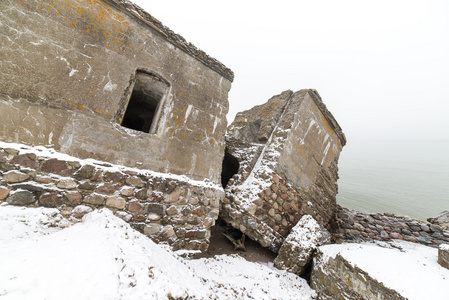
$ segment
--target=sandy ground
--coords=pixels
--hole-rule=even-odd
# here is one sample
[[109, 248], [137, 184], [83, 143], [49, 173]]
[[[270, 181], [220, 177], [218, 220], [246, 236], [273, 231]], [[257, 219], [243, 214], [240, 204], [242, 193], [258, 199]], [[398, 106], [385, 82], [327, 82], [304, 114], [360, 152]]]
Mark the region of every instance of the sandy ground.
[[246, 238], [245, 244], [247, 251], [234, 250], [234, 247], [230, 241], [224, 236], [221, 234], [229, 227], [223, 222], [217, 219], [217, 224], [212, 228], [211, 232], [211, 236], [209, 249], [205, 252], [195, 257], [198, 258], [206, 258], [211, 257], [216, 255], [227, 254], [236, 254], [244, 258], [249, 261], [254, 262], [273, 262], [273, 261], [277, 255], [269, 250], [260, 246], [258, 243], [251, 240], [247, 237]]

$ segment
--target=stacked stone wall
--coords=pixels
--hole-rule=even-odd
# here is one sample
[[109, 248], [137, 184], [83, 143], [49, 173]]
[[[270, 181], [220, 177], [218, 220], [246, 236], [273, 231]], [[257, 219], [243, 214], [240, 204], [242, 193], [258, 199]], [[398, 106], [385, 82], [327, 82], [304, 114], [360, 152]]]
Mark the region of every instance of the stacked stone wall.
[[333, 237], [336, 243], [347, 242], [356, 242], [377, 240], [381, 241], [385, 241], [397, 239], [418, 243], [433, 247], [437, 247], [443, 243], [449, 243], [449, 231], [440, 226], [401, 215], [390, 213], [366, 213], [347, 209], [337, 205], [334, 222], [331, 224]]
[[211, 228], [218, 216], [220, 200], [223, 196], [223, 190], [213, 185], [208, 186], [181, 180], [177, 177], [151, 172], [138, 171], [131, 169], [118, 169], [107, 163], [99, 164], [86, 164], [82, 161], [72, 161], [38, 155], [11, 148], [0, 148], [0, 203], [6, 202], [11, 205], [55, 207], [59, 209], [64, 216], [75, 222], [92, 209], [107, 207], [133, 227], [158, 242], [167, 242], [175, 249], [207, 250]]

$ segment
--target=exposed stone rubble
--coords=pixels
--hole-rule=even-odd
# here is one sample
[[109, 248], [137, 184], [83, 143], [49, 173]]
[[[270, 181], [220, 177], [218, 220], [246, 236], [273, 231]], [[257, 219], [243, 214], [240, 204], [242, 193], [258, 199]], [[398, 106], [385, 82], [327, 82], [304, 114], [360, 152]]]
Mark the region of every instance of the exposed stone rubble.
[[385, 241], [397, 239], [418, 243], [433, 247], [437, 247], [443, 243], [449, 243], [449, 231], [440, 226], [401, 215], [390, 213], [375, 213], [371, 214], [347, 209], [337, 205], [336, 211], [335, 220], [331, 225], [333, 238], [337, 243], [348, 242], [356, 242], [377, 240], [381, 241]]
[[446, 210], [433, 217], [427, 219], [427, 221], [431, 223], [432, 224], [437, 225], [447, 230], [449, 230], [449, 211]]
[[238, 114], [235, 120], [228, 129], [226, 137], [228, 155], [234, 158], [239, 164], [239, 170], [228, 182], [225, 190], [227, 198], [223, 201], [222, 216], [225, 221], [265, 247], [277, 252], [290, 231], [303, 215], [310, 215], [325, 227], [333, 215], [336, 202], [337, 184], [336, 186], [339, 153], [346, 142], [344, 135], [332, 115], [326, 108], [317, 92], [313, 90], [302, 90], [297, 92], [287, 91], [273, 97], [264, 104]]
[[298, 275], [302, 275], [311, 262], [314, 252], [318, 246], [331, 242], [331, 234], [319, 224], [309, 215], [304, 215], [301, 219], [293, 228], [281, 247], [279, 251], [278, 255], [274, 261], [274, 264], [277, 268], [289, 271]]
[[449, 269], [449, 244], [442, 244], [439, 246], [438, 255], [438, 263], [443, 267]]
[[0, 202], [6, 202], [11, 205], [55, 207], [67, 218], [75, 221], [94, 209], [104, 207], [108, 208], [135, 228], [144, 233], [157, 242], [167, 242], [175, 249], [207, 250], [211, 228], [218, 216], [220, 199], [224, 196], [222, 190], [216, 185], [190, 181], [184, 178], [151, 172], [138, 171], [128, 168], [117, 169], [108, 164], [81, 164], [76, 158], [72, 161], [42, 156], [11, 148], [0, 148]]

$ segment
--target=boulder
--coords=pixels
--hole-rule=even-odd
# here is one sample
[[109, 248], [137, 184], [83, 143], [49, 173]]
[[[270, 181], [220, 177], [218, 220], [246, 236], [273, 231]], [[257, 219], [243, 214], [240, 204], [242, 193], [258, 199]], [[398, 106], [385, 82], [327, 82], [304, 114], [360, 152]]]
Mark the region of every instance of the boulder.
[[311, 262], [313, 254], [317, 247], [330, 242], [331, 237], [330, 233], [314, 220], [312, 216], [308, 215], [304, 215], [301, 219], [293, 228], [281, 247], [279, 251], [278, 255], [274, 261], [274, 265], [279, 269], [283, 269], [298, 275], [302, 275]]
[[441, 227], [446, 230], [449, 230], [449, 211], [446, 210], [433, 217], [426, 219], [432, 224], [437, 225]]

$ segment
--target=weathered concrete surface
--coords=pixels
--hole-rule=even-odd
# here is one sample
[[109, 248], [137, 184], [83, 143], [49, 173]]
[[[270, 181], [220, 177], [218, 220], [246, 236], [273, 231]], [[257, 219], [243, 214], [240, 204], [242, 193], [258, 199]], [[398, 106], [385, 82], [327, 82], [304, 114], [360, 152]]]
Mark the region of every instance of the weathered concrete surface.
[[278, 255], [274, 261], [274, 264], [277, 268], [289, 271], [298, 275], [302, 275], [311, 262], [313, 254], [317, 247], [325, 244], [331, 241], [330, 233], [319, 224], [309, 215], [305, 215], [301, 219], [293, 228], [281, 247], [279, 251]]
[[302, 90], [297, 92], [287, 91], [273, 97], [266, 103], [239, 114], [229, 128], [226, 136], [228, 153], [239, 162], [239, 170], [229, 181], [225, 190], [227, 198], [224, 202], [222, 212], [225, 220], [254, 240], [276, 252], [291, 229], [303, 215], [309, 214], [321, 224], [326, 226], [333, 215], [336, 203], [338, 162], [339, 154], [346, 141], [343, 133], [332, 115], [326, 108], [316, 90]]
[[449, 269], [449, 244], [442, 244], [439, 246], [438, 253], [438, 263], [442, 266], [448, 269]]
[[334, 257], [326, 257], [321, 249], [318, 247], [314, 260], [311, 278], [311, 287], [317, 291], [319, 299], [326, 300], [344, 299], [347, 300], [384, 300], [382, 299], [394, 300], [398, 299], [405, 300], [397, 291], [385, 287], [383, 283], [379, 282], [371, 277], [367, 272], [357, 267], [352, 265], [349, 261], [339, 254]]
[[[194, 179], [207, 179], [219, 183], [228, 108], [227, 95], [233, 79], [232, 71], [193, 46], [164, 26], [160, 22], [127, 1], [105, 0], [65, 0], [25, 1], [5, 0], [0, 2], [0, 59], [1, 63], [0, 82], [0, 141], [50, 146], [59, 151], [82, 158], [94, 158], [119, 164], [178, 174], [185, 174]], [[155, 134], [149, 134], [120, 126], [135, 79], [136, 69], [154, 74], [168, 85], [158, 119]]]

